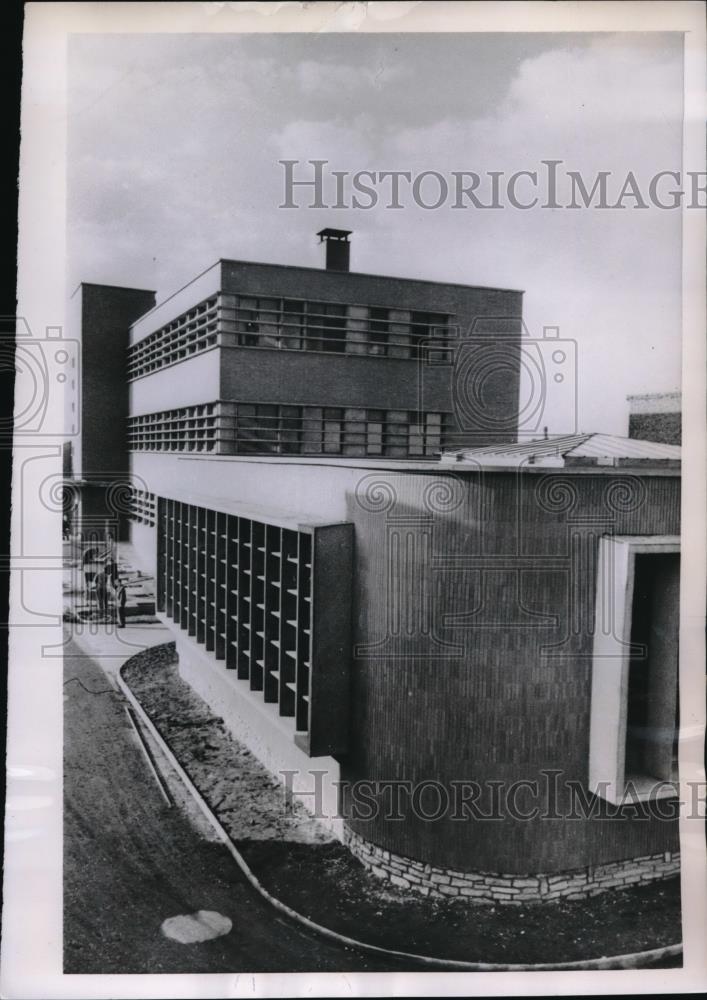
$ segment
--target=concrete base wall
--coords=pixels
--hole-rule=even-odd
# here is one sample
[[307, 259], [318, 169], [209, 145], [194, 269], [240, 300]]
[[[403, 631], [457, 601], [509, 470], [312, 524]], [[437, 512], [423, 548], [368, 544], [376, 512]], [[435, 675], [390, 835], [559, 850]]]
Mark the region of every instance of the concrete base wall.
[[523, 876], [484, 872], [471, 872], [437, 867], [383, 850], [345, 827], [344, 841], [354, 855], [374, 874], [400, 888], [412, 890], [426, 896], [467, 898], [480, 902], [515, 904], [550, 901], [562, 898], [573, 900], [596, 895], [609, 890], [666, 878], [680, 871], [680, 855], [669, 852], [547, 875], [543, 874]]
[[[250, 750], [273, 775], [285, 784], [287, 780], [294, 796], [339, 839], [343, 839], [343, 823], [339, 816], [337, 783], [340, 778], [338, 762], [330, 757], [310, 758], [294, 744], [294, 720], [279, 717], [277, 707], [263, 703], [261, 692], [251, 692], [246, 681], [240, 680], [219, 661], [172, 627], [171, 631], [175, 636], [180, 675], [223, 721], [232, 734]], [[283, 772], [295, 772], [286, 779]], [[283, 809], [285, 803], [283, 786]]]

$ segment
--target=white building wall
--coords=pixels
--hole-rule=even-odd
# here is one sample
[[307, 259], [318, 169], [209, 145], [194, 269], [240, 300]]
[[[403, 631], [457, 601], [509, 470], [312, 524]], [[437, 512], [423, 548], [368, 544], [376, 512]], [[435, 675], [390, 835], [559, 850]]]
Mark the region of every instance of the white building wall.
[[220, 398], [220, 350], [215, 347], [179, 363], [179, 376], [175, 376], [174, 366], [168, 366], [133, 381], [129, 385], [129, 412], [133, 416], [213, 402]]
[[293, 737], [294, 727], [293, 720], [278, 716], [276, 706], [265, 704], [261, 692], [250, 692], [247, 681], [237, 680], [234, 670], [227, 670], [224, 664], [166, 620], [176, 639], [180, 675], [223, 721], [235, 738], [245, 745], [283, 786], [283, 809], [286, 809], [285, 782], [291, 788], [293, 795], [339, 839], [343, 840], [343, 823], [338, 814], [338, 791], [336, 783], [340, 780], [339, 764], [331, 757], [310, 758], [296, 746]]
[[221, 280], [221, 264], [219, 260], [181, 289], [159, 303], [151, 310], [139, 318], [130, 328], [130, 345], [134, 344], [149, 334], [154, 332], [205, 299], [209, 298], [220, 290]]
[[194, 504], [226, 511], [240, 505], [254, 507], [253, 518], [267, 520], [267, 514], [308, 522], [317, 521], [337, 522], [347, 519], [347, 495], [351, 495], [363, 479], [371, 474], [370, 469], [295, 460], [198, 457], [154, 452], [136, 452], [131, 455], [131, 473], [147, 484], [146, 488], [157, 496], [166, 496]]

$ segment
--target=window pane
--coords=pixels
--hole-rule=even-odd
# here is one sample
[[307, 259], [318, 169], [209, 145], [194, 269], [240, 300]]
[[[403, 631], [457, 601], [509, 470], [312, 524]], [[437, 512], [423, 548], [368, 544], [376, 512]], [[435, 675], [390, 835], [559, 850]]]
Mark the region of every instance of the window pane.
[[383, 424], [379, 421], [373, 421], [368, 423], [367, 432], [367, 453], [371, 455], [381, 455], [383, 450]]
[[324, 420], [324, 451], [328, 453], [339, 453], [341, 448], [341, 425], [339, 421]]

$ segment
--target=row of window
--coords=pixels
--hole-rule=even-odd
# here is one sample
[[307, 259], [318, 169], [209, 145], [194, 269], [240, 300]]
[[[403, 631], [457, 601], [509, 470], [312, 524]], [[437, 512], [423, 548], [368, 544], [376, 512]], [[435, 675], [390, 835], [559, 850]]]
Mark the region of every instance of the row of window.
[[220, 293], [201, 303], [130, 347], [128, 353], [128, 379], [135, 379], [217, 345], [228, 345], [287, 350], [298, 350], [408, 358], [418, 358], [421, 344], [430, 340], [450, 337], [450, 316], [446, 314], [382, 307], [268, 297], [239, 296]]
[[153, 493], [135, 489], [132, 489], [130, 496], [128, 518], [133, 521], [151, 527], [155, 526], [156, 514], [156, 499]]
[[132, 417], [128, 421], [129, 448], [134, 451], [165, 451], [208, 452], [218, 454], [272, 454], [337, 455], [355, 457], [436, 458], [453, 430], [452, 415], [448, 413], [362, 408], [300, 406], [276, 404], [213, 403]]
[[176, 451], [221, 453], [217, 421], [219, 410], [219, 403], [212, 403], [132, 417], [128, 417], [128, 446], [130, 451]]
[[419, 345], [431, 338], [449, 337], [449, 316], [439, 313], [421, 312], [389, 307], [379, 307], [267, 297], [223, 296], [234, 299], [235, 331], [240, 345], [293, 350], [309, 350], [406, 358], [417, 357]]
[[132, 345], [128, 349], [127, 374], [129, 381], [172, 363], [186, 359], [193, 355], [216, 345], [218, 337], [219, 323], [218, 295], [200, 303], [192, 309], [178, 317], [163, 327]]
[[[275, 706], [280, 716], [293, 719], [296, 737], [313, 755], [341, 751], [345, 746], [345, 727], [341, 727], [341, 713], [346, 713], [347, 685], [330, 666], [315, 629], [320, 628], [329, 639], [340, 603], [350, 598], [351, 525], [316, 526], [309, 530], [287, 528], [168, 499], [160, 499], [158, 545], [158, 607], [241, 680]], [[341, 586], [327, 580], [320, 601], [313, 585], [313, 566], [323, 563], [322, 573], [333, 568], [331, 552], [338, 553]], [[342, 630], [340, 660], [348, 656], [349, 633]], [[312, 718], [313, 701], [320, 703], [320, 716]], [[332, 699], [341, 700], [340, 712], [336, 712]], [[321, 696], [315, 699], [316, 685], [322, 684]], [[349, 560], [343, 559], [342, 545], [349, 551]]]

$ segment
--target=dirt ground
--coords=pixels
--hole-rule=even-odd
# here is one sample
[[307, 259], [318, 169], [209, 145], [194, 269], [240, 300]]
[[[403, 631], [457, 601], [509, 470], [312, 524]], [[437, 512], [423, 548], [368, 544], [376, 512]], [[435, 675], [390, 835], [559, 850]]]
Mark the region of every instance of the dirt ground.
[[678, 878], [604, 894], [585, 900], [506, 906], [455, 899], [436, 900], [414, 896], [374, 877], [298, 803], [292, 813], [284, 808], [284, 790], [255, 757], [229, 734], [224, 725], [180, 677], [175, 663], [125, 668], [124, 677], [182, 765], [267, 890], [296, 911], [329, 928], [360, 941], [402, 951], [473, 962], [532, 963], [575, 961], [647, 950], [681, 941], [680, 883]]
[[[470, 903], [466, 900], [437, 900], [414, 898], [368, 874], [341, 844], [318, 845], [302, 849], [301, 845], [264, 842], [239, 844], [239, 848], [267, 889], [277, 898], [312, 919], [347, 936], [392, 949], [459, 960], [507, 963], [575, 961], [647, 950], [680, 941], [680, 886], [677, 878], [635, 889], [603, 894], [588, 900], [531, 904], [523, 906], [499, 906]], [[335, 892], [322, 892], [322, 885], [335, 885]]]

